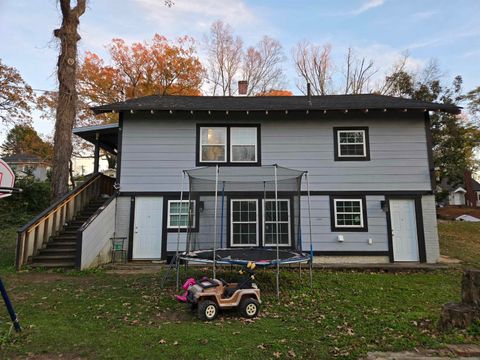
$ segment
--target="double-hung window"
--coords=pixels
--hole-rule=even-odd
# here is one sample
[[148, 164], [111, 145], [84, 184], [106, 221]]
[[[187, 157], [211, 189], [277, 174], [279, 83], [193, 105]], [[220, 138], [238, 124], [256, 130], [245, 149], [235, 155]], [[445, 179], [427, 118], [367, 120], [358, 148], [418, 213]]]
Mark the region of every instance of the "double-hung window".
[[227, 156], [227, 129], [224, 127], [202, 127], [200, 130], [200, 162], [208, 162], [219, 163], [226, 162]]
[[238, 126], [233, 125], [223, 126], [218, 125], [208, 126], [199, 125], [199, 129], [197, 165], [208, 164], [226, 164], [242, 164], [246, 165], [253, 164], [260, 164], [258, 139], [259, 137], [259, 125], [253, 125]]
[[[190, 201], [190, 207], [188, 206], [189, 202], [188, 200], [168, 200], [168, 208], [167, 225], [167, 229], [187, 229], [190, 224], [190, 228], [195, 228], [195, 201], [193, 200]], [[191, 219], [191, 224], [188, 223]]]
[[257, 162], [257, 127], [230, 127], [230, 162], [236, 162], [251, 163]]
[[351, 128], [334, 128], [334, 145], [335, 161], [356, 161], [369, 160], [370, 158], [369, 150], [368, 127], [353, 127]]
[[[263, 234], [265, 246], [273, 246], [277, 244], [277, 210], [275, 204], [275, 200], [269, 200], [264, 200], [264, 227]], [[290, 201], [287, 199], [278, 199], [278, 242], [280, 246], [286, 246], [290, 245], [291, 232], [290, 219]]]
[[231, 199], [231, 232], [230, 237], [231, 246], [259, 246], [258, 221], [258, 199]]
[[366, 216], [365, 199], [364, 197], [354, 198], [336, 198], [332, 197], [330, 203], [332, 210], [332, 230], [337, 231], [341, 230], [346, 231], [367, 231]]

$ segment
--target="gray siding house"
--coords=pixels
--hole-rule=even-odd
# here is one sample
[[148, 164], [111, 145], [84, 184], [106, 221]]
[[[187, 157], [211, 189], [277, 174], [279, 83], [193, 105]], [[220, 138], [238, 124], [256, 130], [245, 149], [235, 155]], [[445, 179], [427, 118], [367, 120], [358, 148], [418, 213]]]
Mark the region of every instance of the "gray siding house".
[[[175, 252], [179, 226], [187, 215], [182, 210], [180, 199], [182, 170], [205, 166], [250, 167], [275, 164], [309, 172], [311, 199], [312, 243], [316, 262], [370, 263], [409, 262], [435, 263], [439, 257], [439, 251], [434, 194], [433, 166], [429, 117], [429, 111], [460, 112], [455, 106], [373, 95], [360, 95], [269, 97], [219, 97], [149, 96], [93, 108], [96, 113], [119, 112], [119, 124], [103, 126], [76, 129], [74, 134], [101, 145], [103, 135], [118, 148], [117, 189], [114, 228], [114, 236], [127, 238], [128, 260], [165, 260]], [[224, 235], [231, 246], [269, 246], [264, 238], [263, 213], [260, 194], [237, 191], [234, 195], [225, 193]], [[254, 204], [253, 235], [256, 241], [234, 234], [232, 210], [233, 201], [238, 201], [238, 206]], [[300, 210], [303, 248], [307, 250], [310, 240], [306, 217], [307, 212], [306, 187], [302, 184]], [[207, 194], [193, 200], [196, 211], [213, 212], [212, 195]], [[194, 225], [200, 233], [214, 225], [204, 221]], [[293, 246], [293, 239], [286, 235], [284, 246]], [[185, 249], [185, 234], [181, 234], [180, 251]], [[287, 222], [295, 215], [291, 208]]]

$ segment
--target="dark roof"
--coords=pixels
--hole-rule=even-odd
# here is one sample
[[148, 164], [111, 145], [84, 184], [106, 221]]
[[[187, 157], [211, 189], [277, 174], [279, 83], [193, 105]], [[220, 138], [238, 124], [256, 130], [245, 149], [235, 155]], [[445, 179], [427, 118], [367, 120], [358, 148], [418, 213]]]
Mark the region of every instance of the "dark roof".
[[461, 109], [454, 105], [425, 102], [402, 98], [371, 94], [359, 94], [357, 95], [338, 95], [312, 96], [310, 103], [307, 96], [265, 96], [247, 97], [237, 96], [233, 97], [215, 96], [163, 96], [155, 95], [136, 98], [91, 108], [96, 114], [114, 111], [118, 112], [131, 111], [149, 111], [153, 110], [160, 111], [228, 111], [246, 111], [305, 110], [319, 111], [328, 110], [362, 110], [366, 109], [373, 110], [393, 109], [426, 110], [434, 111], [439, 110], [457, 114]]
[[73, 133], [76, 135], [93, 144], [95, 144], [97, 140], [97, 134], [100, 147], [114, 154], [115, 154], [117, 150], [118, 134], [118, 123], [113, 124], [101, 125], [82, 127], [73, 129]]
[[15, 154], [8, 156], [3, 157], [2, 160], [3, 160], [7, 163], [46, 163], [47, 161], [39, 156], [37, 155], [23, 153], [21, 154]]
[[474, 179], [472, 179], [473, 186], [472, 184], [472, 186], [474, 191], [480, 191], [480, 183], [478, 182]]

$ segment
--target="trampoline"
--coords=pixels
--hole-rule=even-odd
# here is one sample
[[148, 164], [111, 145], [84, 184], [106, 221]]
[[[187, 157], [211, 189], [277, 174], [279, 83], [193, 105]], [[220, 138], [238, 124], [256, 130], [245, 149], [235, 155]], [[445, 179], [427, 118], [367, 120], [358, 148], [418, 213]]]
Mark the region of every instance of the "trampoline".
[[[184, 262], [187, 269], [189, 263], [211, 265], [214, 279], [217, 267], [223, 265], [245, 265], [251, 261], [263, 268], [276, 267], [277, 298], [280, 293], [280, 265], [309, 263], [310, 283], [312, 282], [312, 263], [313, 258], [310, 196], [307, 171], [285, 168], [275, 164], [260, 166], [213, 166], [184, 170], [181, 177], [180, 200], [174, 207], [175, 216], [169, 219], [169, 223], [178, 225], [175, 255], [172, 259], [171, 266], [176, 268], [176, 283], [178, 288], [180, 284], [179, 273], [180, 260]], [[308, 216], [301, 216], [302, 181], [305, 177], [306, 182], [307, 204]], [[308, 220], [309, 246], [306, 252], [302, 248], [302, 220]], [[184, 190], [185, 180], [188, 176], [188, 191]]]
[[288, 250], [279, 250], [278, 255], [275, 249], [259, 248], [243, 248], [239, 249], [229, 248], [224, 248], [215, 250], [215, 258], [214, 257], [213, 250], [202, 250], [181, 254], [179, 259], [203, 263], [213, 263], [215, 259], [217, 264], [222, 265], [240, 265], [245, 266], [250, 261], [255, 263], [259, 267], [264, 267], [275, 266], [278, 260], [279, 265], [309, 262], [310, 258], [309, 255]]

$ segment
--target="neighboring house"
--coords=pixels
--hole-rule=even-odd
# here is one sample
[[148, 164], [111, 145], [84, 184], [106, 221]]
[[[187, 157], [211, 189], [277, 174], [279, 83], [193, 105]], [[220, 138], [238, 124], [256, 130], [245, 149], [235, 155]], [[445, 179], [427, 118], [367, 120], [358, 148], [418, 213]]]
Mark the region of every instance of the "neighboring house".
[[32, 171], [33, 176], [37, 179], [44, 182], [47, 178], [47, 174], [51, 167], [50, 162], [36, 155], [26, 154], [15, 154], [7, 156], [2, 159], [15, 171], [17, 178], [22, 178], [26, 175], [28, 171]]
[[449, 194], [448, 199], [448, 205], [457, 206], [480, 207], [480, 184], [472, 175], [471, 171], [465, 171], [463, 184], [456, 186], [452, 186], [447, 183], [449, 182], [445, 180], [439, 185], [439, 189], [447, 190]]
[[[72, 161], [73, 173], [74, 176], [83, 176], [94, 173], [94, 157], [72, 157]], [[99, 170], [103, 172], [104, 171], [108, 170], [108, 160], [104, 156], [99, 159]]]
[[[370, 94], [354, 95], [270, 97], [148, 96], [93, 108], [96, 113], [119, 112], [119, 124], [75, 129], [73, 133], [102, 148], [104, 144], [118, 154], [117, 183], [119, 190], [115, 205], [107, 205], [111, 220], [103, 219], [96, 227], [101, 233], [88, 240], [83, 232], [83, 245], [77, 245], [76, 267], [86, 267], [83, 257], [97, 257], [101, 237], [108, 238], [105, 229], [109, 226], [108, 236], [126, 237], [129, 260], [163, 260], [174, 253], [177, 245], [177, 226], [171, 224], [188, 215], [179, 207], [182, 170], [203, 166], [252, 167], [275, 164], [309, 172], [311, 202], [312, 238], [315, 261], [381, 263], [409, 261], [434, 263], [440, 258], [434, 193], [435, 186], [429, 117], [429, 111], [444, 111], [457, 114], [461, 110], [454, 106]], [[241, 189], [233, 193], [226, 192], [225, 237], [228, 244], [252, 246], [248, 239], [246, 243], [233, 231], [231, 205], [249, 205], [256, 246], [265, 246], [262, 194]], [[306, 189], [304, 185], [301, 190], [301, 229], [303, 249], [308, 249], [309, 236]], [[212, 212], [212, 194], [201, 194], [194, 200], [202, 212]], [[292, 207], [285, 222], [291, 225], [297, 209]], [[214, 225], [201, 221], [194, 226], [202, 231]], [[284, 246], [294, 246], [295, 239], [286, 235]], [[286, 201], [295, 194], [282, 194], [279, 201]], [[97, 253], [86, 254], [85, 249], [91, 246]]]
[[450, 191], [449, 194], [448, 201], [449, 205], [460, 206], [465, 206], [466, 202], [465, 199], [465, 195], [467, 192], [463, 187], [459, 187], [454, 190]]

